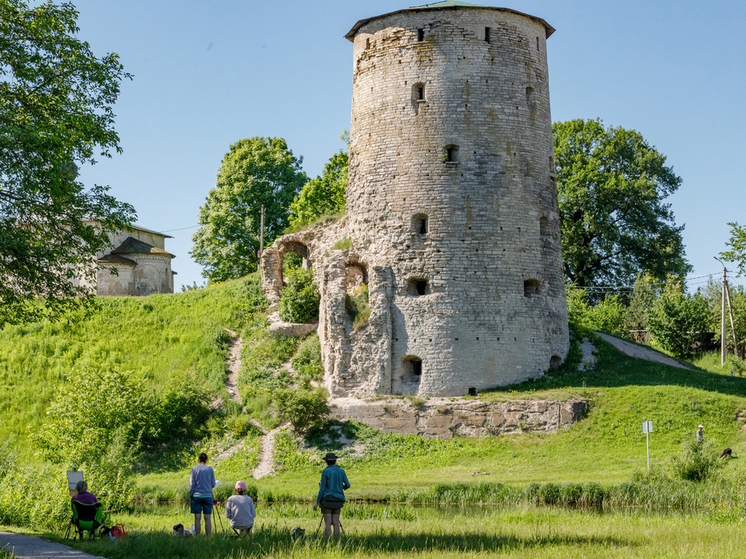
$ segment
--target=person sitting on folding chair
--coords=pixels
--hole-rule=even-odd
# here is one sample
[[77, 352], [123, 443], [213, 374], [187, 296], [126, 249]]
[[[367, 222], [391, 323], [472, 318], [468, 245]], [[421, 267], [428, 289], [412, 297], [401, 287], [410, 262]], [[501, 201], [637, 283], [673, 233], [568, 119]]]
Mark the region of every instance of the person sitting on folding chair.
[[255, 506], [251, 497], [245, 494], [246, 488], [246, 484], [242, 481], [238, 481], [235, 485], [236, 494], [228, 498], [225, 509], [225, 515], [230, 521], [231, 527], [238, 536], [250, 535], [256, 515]]
[[76, 485], [77, 494], [71, 498], [71, 505], [73, 514], [70, 525], [75, 528], [75, 534], [74, 539], [83, 539], [85, 533], [87, 530], [90, 539], [94, 539], [96, 530], [103, 524], [103, 508], [94, 495], [88, 491], [87, 483], [81, 479]]
[[97, 498], [92, 493], [88, 492], [87, 482], [83, 480], [77, 481], [76, 488], [77, 494], [71, 497], [71, 501], [77, 501], [81, 503], [86, 505], [90, 505], [94, 504], [98, 502]]

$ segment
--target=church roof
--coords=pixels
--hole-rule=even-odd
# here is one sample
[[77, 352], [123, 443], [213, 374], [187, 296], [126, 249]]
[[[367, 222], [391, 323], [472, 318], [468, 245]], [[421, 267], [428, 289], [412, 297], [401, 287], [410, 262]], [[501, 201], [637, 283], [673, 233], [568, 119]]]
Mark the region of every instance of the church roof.
[[137, 263], [129, 259], [116, 254], [107, 254], [97, 260], [97, 263], [108, 264], [117, 264], [137, 266]]
[[164, 250], [132, 237], [128, 237], [121, 245], [111, 252], [112, 255], [131, 254], [157, 254], [171, 257], [172, 259], [176, 256]]
[[361, 27], [374, 20], [396, 14], [410, 12], [427, 10], [471, 8], [487, 9], [512, 13], [529, 18], [542, 25], [545, 29], [547, 38], [556, 30], [544, 20], [540, 18], [521, 12], [507, 8], [488, 6], [470, 3], [459, 0], [446, 0], [420, 6], [415, 6], [360, 20], [353, 27], [344, 37], [353, 42], [355, 36]]

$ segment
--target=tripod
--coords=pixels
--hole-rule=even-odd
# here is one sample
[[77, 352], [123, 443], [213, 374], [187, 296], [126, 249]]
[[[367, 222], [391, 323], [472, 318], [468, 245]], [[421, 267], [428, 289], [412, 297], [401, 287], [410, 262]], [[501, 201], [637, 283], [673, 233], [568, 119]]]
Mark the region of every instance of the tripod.
[[[214, 511], [214, 516], [216, 515], [218, 518], [218, 523], [220, 524], [221, 532], [225, 533], [225, 530], [223, 525], [222, 516], [219, 511], [220, 506], [220, 502], [215, 501], [213, 509]], [[215, 509], [218, 509], [218, 511], [215, 515]]]
[[[321, 526], [324, 521], [324, 515], [323, 510], [320, 521], [320, 522], [318, 526], [314, 537], [318, 537], [318, 534], [320, 530]], [[340, 529], [340, 534], [346, 535], [345, 531], [341, 522], [341, 517], [338, 521]]]

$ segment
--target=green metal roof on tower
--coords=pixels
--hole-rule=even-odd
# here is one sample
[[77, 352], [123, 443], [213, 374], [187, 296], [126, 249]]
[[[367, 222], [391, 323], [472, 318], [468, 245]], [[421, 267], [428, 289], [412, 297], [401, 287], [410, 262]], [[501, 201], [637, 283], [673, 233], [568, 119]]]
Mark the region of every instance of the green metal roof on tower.
[[464, 2], [460, 0], [444, 0], [440, 2], [407, 8], [363, 19], [357, 22], [349, 32], [344, 37], [354, 43], [354, 38], [361, 27], [374, 20], [389, 16], [396, 14], [417, 11], [433, 10], [452, 9], [486, 9], [512, 13], [521, 16], [529, 18], [542, 25], [546, 29], [546, 39], [556, 30], [544, 20], [534, 16], [508, 8], [488, 6]]

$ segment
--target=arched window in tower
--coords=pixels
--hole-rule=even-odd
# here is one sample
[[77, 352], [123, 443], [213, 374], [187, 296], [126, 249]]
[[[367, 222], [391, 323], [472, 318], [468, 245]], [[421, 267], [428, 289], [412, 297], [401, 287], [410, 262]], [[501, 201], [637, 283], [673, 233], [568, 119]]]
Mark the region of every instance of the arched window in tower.
[[445, 146], [444, 150], [443, 159], [445, 163], [452, 164], [458, 163], [459, 157], [459, 146], [453, 144]]
[[540, 282], [536, 279], [528, 279], [524, 281], [524, 297], [532, 297], [540, 295]]
[[488, 44], [489, 43], [491, 42], [491, 28], [489, 27], [485, 27], [485, 40]]
[[428, 280], [423, 278], [409, 278], [407, 286], [407, 295], [413, 297], [417, 297], [424, 296], [430, 294], [430, 288]]
[[412, 219], [412, 227], [413, 231], [419, 235], [426, 235], [428, 231], [428, 216], [425, 214], [415, 214]]
[[420, 42], [424, 40], [424, 30], [423, 28], [419, 28], [418, 30], [417, 28], [417, 38], [418, 42]]

